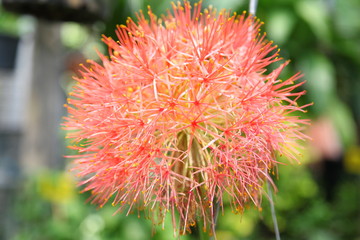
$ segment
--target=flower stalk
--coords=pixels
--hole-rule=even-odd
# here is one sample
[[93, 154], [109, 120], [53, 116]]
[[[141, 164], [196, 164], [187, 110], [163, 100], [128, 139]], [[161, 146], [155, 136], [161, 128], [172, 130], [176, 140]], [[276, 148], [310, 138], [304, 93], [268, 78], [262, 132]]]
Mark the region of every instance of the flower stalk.
[[267, 189], [269, 201], [271, 213], [273, 223], [275, 234], [276, 240], [280, 240], [280, 232], [278, 226], [276, 214], [275, 209], [275, 205], [274, 203], [272, 189], [269, 182], [267, 182]]
[[[273, 198], [273, 194], [272, 189], [270, 185], [269, 179], [267, 179], [266, 183], [267, 187], [268, 197], [269, 197], [269, 201], [271, 212], [272, 219], [275, 233], [276, 239], [276, 240], [280, 240], [280, 234], [278, 225], [277, 220], [275, 209], [275, 204]], [[249, 13], [253, 15], [254, 17], [256, 14], [257, 7], [258, 3], [258, 0], [250, 0], [249, 5]]]
[[258, 5], [258, 0], [250, 0], [249, 5], [249, 12], [250, 14], [255, 16], [256, 15], [257, 3]]

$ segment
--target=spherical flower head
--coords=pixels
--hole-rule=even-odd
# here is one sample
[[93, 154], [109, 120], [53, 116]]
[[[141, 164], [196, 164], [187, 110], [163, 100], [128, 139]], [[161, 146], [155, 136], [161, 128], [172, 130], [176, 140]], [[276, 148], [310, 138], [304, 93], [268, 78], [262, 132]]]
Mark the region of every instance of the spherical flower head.
[[297, 159], [297, 140], [307, 138], [300, 132], [307, 120], [301, 119], [296, 113], [303, 110], [305, 106], [298, 106], [296, 100], [305, 93], [295, 89], [303, 83], [298, 81], [300, 73], [284, 81], [278, 79], [279, 75], [288, 62], [283, 63], [270, 73], [266, 67], [279, 60], [277, 46], [260, 34], [259, 29], [262, 23], [252, 16], [232, 14], [225, 10], [218, 12], [210, 7], [201, 12], [201, 2], [191, 6], [188, 1], [173, 5], [173, 11], [158, 19], [149, 8], [147, 20], [140, 11], [135, 22], [129, 18], [125, 25], [120, 25], [117, 30], [118, 42], [106, 36], [102, 39], [109, 46], [109, 58], [100, 54], [102, 65], [90, 60], [90, 67], [83, 67], [82, 74], [68, 100], [68, 116], [63, 124], [76, 144], [71, 147], [79, 151], [79, 155], [73, 156], [76, 170], [83, 181], [79, 183], [85, 185], [84, 191], [91, 191], [93, 202], [102, 206], [111, 199], [112, 204], [131, 212], [133, 208], [144, 209], [155, 223], [161, 223], [167, 212], [172, 215], [173, 223], [184, 234], [200, 217], [205, 225], [205, 229], [213, 230], [215, 215], [215, 205], [222, 206], [224, 197], [229, 198], [234, 212], [241, 212], [248, 201], [260, 207], [264, 181], [271, 181], [270, 172], [277, 165], [276, 154], [281, 154], [291, 159]]

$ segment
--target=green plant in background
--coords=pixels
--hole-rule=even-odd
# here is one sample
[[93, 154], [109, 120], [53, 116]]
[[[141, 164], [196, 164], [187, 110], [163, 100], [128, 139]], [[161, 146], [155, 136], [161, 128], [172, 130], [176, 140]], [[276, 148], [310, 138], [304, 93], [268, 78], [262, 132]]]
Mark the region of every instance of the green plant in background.
[[[75, 182], [69, 180], [69, 175], [62, 172], [47, 172], [28, 181], [15, 205], [14, 214], [18, 215], [19, 226], [14, 240], [66, 240], [93, 239], [110, 240], [114, 239], [131, 240], [165, 240], [172, 239], [171, 220], [167, 219], [165, 228], [157, 227], [154, 233], [149, 221], [138, 217], [137, 213], [126, 216], [119, 214], [114, 215], [114, 210], [112, 206], [105, 206], [100, 210], [89, 204], [83, 202], [90, 196], [86, 194], [78, 195], [74, 186]], [[332, 203], [327, 202], [322, 195], [321, 190], [315, 179], [305, 166], [280, 167], [280, 177], [277, 181], [279, 191], [275, 197], [279, 226], [283, 239], [306, 240], [331, 240], [354, 239], [360, 234], [359, 226], [360, 222], [359, 189], [360, 181], [354, 177], [349, 177], [338, 186], [336, 197]], [[247, 209], [242, 216], [232, 214], [230, 206], [225, 203], [224, 214], [219, 214], [219, 222], [217, 228], [217, 235], [219, 239], [226, 240], [242, 239], [247, 240], [264, 240], [274, 238], [270, 210], [266, 202], [262, 212], [252, 208]], [[53, 197], [62, 192], [69, 197], [57, 199], [48, 196], [54, 188]], [[181, 239], [195, 240], [199, 238], [192, 236], [185, 236]]]
[[19, 17], [14, 14], [8, 12], [3, 10], [0, 3], [0, 33], [1, 33], [13, 36], [18, 36], [19, 34], [20, 28]]
[[[134, 214], [127, 217], [119, 214], [113, 215], [114, 211], [112, 206], [104, 206], [100, 211], [90, 204], [83, 204], [90, 195], [86, 194], [79, 195], [75, 187], [75, 182], [68, 173], [52, 171], [53, 172], [45, 172], [31, 179], [23, 186], [22, 193], [14, 206], [14, 213], [19, 216], [19, 224], [17, 233], [14, 240], [45, 239], [103, 239], [146, 240], [153, 235], [155, 239], [172, 239], [172, 231], [158, 229], [155, 234], [149, 222], [138, 218], [138, 214]], [[166, 225], [170, 225], [170, 219], [166, 219]]]

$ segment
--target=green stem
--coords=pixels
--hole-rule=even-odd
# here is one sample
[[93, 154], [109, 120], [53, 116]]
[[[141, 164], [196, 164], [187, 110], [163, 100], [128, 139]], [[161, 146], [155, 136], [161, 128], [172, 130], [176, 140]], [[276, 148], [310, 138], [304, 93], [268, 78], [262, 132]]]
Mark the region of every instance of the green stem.
[[250, 14], [255, 15], [256, 13], [256, 11], [258, 0], [250, 0], [249, 6], [249, 10]]
[[267, 185], [269, 200], [270, 204], [271, 212], [273, 223], [275, 233], [276, 237], [276, 240], [280, 240], [280, 234], [277, 221], [275, 209], [273, 197], [272, 190], [269, 181], [267, 181]]
[[209, 235], [207, 231], [205, 233], [204, 230], [204, 225], [203, 221], [199, 221], [198, 224], [198, 229], [200, 240], [209, 240]]
[[[214, 201], [214, 209], [213, 207], [214, 214], [213, 218], [214, 226], [210, 226], [210, 228], [205, 231], [204, 230], [204, 224], [203, 219], [199, 218], [198, 223], [198, 227], [199, 239], [202, 240], [212, 240], [216, 239], [215, 234], [216, 225], [220, 208], [220, 203], [215, 200]], [[210, 234], [211, 233], [213, 234]]]
[[213, 229], [213, 236], [210, 237], [210, 240], [214, 240], [215, 238], [215, 233], [218, 217], [219, 212], [220, 208], [220, 204], [219, 202], [215, 200], [214, 203], [214, 225], [212, 231]]

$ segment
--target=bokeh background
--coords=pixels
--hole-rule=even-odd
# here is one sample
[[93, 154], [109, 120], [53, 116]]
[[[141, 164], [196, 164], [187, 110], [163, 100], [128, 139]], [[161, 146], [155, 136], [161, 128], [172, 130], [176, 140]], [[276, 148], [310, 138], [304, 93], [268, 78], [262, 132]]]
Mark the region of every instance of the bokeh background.
[[[76, 75], [79, 63], [85, 63], [87, 59], [97, 59], [95, 48], [106, 54], [106, 48], [101, 42], [101, 34], [113, 37], [116, 24], [121, 24], [140, 9], [146, 10], [148, 4], [159, 15], [171, 7], [169, 0], [1, 0], [0, 15], [0, 239], [25, 240], [106, 240], [119, 239], [124, 240], [173, 239], [171, 223], [166, 221], [164, 231], [160, 226], [154, 230], [148, 220], [139, 217], [137, 213], [127, 216], [120, 214], [112, 215], [117, 209], [109, 205], [99, 209], [86, 202], [87, 194], [80, 194], [69, 168], [70, 161], [62, 157], [70, 152], [65, 147], [64, 133], [60, 126], [62, 116], [67, 115], [63, 106], [73, 82], [71, 76]], [[305, 144], [300, 158], [301, 164], [291, 163], [279, 167], [279, 174], [274, 177], [279, 189], [274, 198], [279, 228], [283, 239], [306, 240], [360, 240], [360, 234], [360, 55], [360, 0], [259, 0], [257, 15], [265, 23], [263, 30], [280, 48], [282, 58], [293, 60], [281, 77], [285, 78], [299, 71], [304, 73], [306, 96], [301, 99], [302, 103], [314, 102], [305, 115], [313, 120], [307, 132], [314, 140]], [[242, 216], [231, 213], [231, 209], [226, 206], [218, 221], [217, 234], [219, 240], [251, 239], [258, 240], [275, 238], [268, 199], [264, 199], [261, 213], [250, 205]], [[204, 6], [211, 4], [218, 8], [228, 8], [241, 13], [248, 8], [248, 0], [204, 0]], [[195, 234], [181, 238], [187, 240], [199, 238]]]

